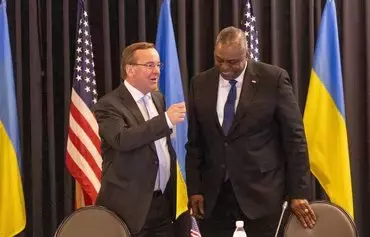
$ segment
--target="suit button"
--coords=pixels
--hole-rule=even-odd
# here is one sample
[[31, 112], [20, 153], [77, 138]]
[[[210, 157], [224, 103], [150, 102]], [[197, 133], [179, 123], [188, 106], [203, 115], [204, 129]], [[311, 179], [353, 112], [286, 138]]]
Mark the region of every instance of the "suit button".
[[154, 160], [156, 161], [152, 162], [156, 165], [160, 164], [159, 163], [158, 160]]
[[228, 142], [224, 142], [224, 146], [227, 147], [228, 146]]
[[225, 164], [220, 165], [221, 168], [224, 169], [226, 168]]

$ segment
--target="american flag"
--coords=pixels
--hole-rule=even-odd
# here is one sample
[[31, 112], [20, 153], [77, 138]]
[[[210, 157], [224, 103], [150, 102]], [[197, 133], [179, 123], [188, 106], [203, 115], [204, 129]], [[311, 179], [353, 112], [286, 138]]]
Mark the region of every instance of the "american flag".
[[78, 0], [78, 23], [76, 41], [76, 54], [74, 70], [73, 83], [71, 97], [68, 134], [66, 158], [66, 165], [72, 175], [81, 186], [84, 192], [85, 204], [90, 205], [94, 203], [98, 192], [100, 188], [101, 172], [101, 166], [102, 160], [100, 148], [100, 138], [98, 132], [98, 124], [91, 110], [91, 106], [97, 102], [98, 93], [97, 95], [92, 45], [88, 19], [88, 14], [85, 8], [83, 0]]
[[250, 53], [250, 57], [256, 61], [260, 60], [259, 59], [259, 50], [258, 31], [256, 25], [256, 18], [253, 13], [253, 9], [252, 7], [251, 0], [247, 0], [244, 10], [244, 14], [242, 24], [242, 28], [245, 33], [246, 39], [247, 40]]
[[191, 218], [191, 224], [190, 237], [201, 237], [200, 231], [196, 220], [194, 216], [189, 217]]

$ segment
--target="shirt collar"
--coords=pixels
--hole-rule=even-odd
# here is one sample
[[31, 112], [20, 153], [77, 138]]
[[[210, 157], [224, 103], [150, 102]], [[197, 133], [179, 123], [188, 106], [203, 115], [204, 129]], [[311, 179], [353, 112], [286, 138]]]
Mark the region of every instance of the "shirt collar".
[[139, 102], [145, 95], [146, 97], [149, 99], [151, 99], [151, 93], [147, 93], [146, 95], [143, 94], [143, 93], [133, 86], [126, 80], [124, 80], [124, 84], [132, 96], [134, 98], [135, 102]]

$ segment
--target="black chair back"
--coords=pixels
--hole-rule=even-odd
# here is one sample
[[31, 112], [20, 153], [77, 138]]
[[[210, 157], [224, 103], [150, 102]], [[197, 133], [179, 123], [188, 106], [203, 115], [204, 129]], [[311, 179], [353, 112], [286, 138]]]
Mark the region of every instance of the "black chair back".
[[131, 237], [127, 226], [116, 214], [109, 210], [103, 207], [99, 206], [88, 206], [79, 209], [74, 212], [63, 220], [63, 221], [58, 228], [54, 236], [55, 237]]
[[334, 204], [324, 201], [320, 201], [318, 202], [312, 202], [311, 207], [316, 215], [317, 219], [316, 223], [313, 229], [303, 227], [295, 215], [291, 214], [285, 227], [284, 237], [358, 237], [358, 233], [356, 229], [355, 225], [351, 217], [345, 210], [338, 206]]

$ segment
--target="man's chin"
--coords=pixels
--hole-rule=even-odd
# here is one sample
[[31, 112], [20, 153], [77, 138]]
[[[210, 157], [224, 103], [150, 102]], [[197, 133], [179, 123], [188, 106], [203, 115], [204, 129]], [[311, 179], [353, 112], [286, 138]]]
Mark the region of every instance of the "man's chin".
[[157, 91], [159, 91], [159, 85], [157, 84], [158, 85], [153, 85], [151, 88], [151, 90], [152, 92]]
[[221, 73], [222, 78], [224, 78], [226, 80], [231, 80], [235, 79], [235, 76], [233, 75], [228, 74], [226, 75]]

